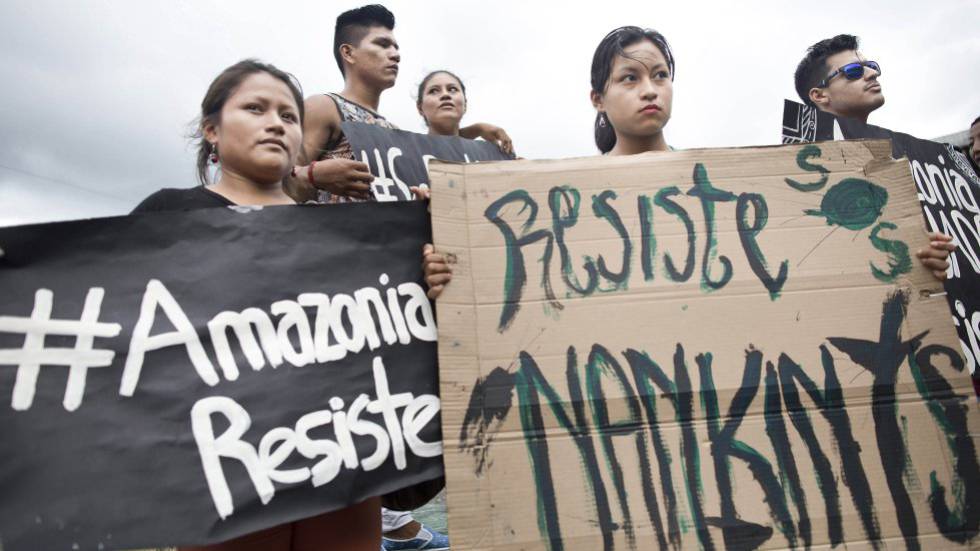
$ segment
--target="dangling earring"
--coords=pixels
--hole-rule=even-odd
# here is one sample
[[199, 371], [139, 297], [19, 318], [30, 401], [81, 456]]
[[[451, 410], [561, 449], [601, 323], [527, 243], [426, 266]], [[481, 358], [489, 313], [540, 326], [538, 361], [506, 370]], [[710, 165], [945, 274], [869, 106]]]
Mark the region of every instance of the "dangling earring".
[[209, 156], [209, 160], [211, 164], [215, 164], [219, 163], [218, 148], [217, 144], [211, 144], [211, 152]]
[[601, 127], [605, 127], [606, 125], [606, 116], [604, 112], [601, 112], [599, 116], [599, 126]]

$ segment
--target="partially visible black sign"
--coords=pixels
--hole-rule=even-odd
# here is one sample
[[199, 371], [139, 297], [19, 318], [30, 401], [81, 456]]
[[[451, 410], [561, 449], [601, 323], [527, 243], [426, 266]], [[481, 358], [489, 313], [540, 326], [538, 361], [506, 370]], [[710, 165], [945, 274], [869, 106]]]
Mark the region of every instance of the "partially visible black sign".
[[818, 141], [828, 141], [834, 139], [834, 116], [809, 106], [788, 100], [784, 100], [784, 107], [782, 131], [782, 144], [806, 143]]
[[427, 164], [429, 158], [450, 161], [469, 162], [513, 159], [492, 143], [455, 137], [433, 136], [398, 130], [392, 130], [369, 124], [354, 122], [343, 122], [342, 129], [350, 144], [356, 159], [368, 164], [375, 179], [371, 187], [378, 201], [390, 201], [407, 200], [412, 197], [409, 188], [429, 183]]
[[798, 131], [791, 129], [787, 130], [785, 121], [797, 118], [813, 122], [816, 127], [802, 134], [820, 139], [833, 139], [835, 123], [844, 139], [891, 139], [894, 158], [907, 157], [917, 189], [929, 231], [941, 232], [955, 237], [959, 249], [950, 256], [951, 268], [945, 287], [964, 354], [978, 390], [976, 367], [980, 361], [980, 201], [980, 180], [966, 158], [947, 144], [941, 144], [864, 123], [855, 119], [838, 118], [826, 113], [804, 114], [817, 110], [786, 99], [784, 114], [783, 143], [798, 139]]
[[205, 209], [0, 229], [0, 245], [6, 253], [0, 264], [0, 534], [5, 551], [110, 549], [213, 543], [279, 524], [342, 508], [371, 496], [393, 492], [442, 475], [434, 319], [421, 282], [420, 252], [431, 239], [425, 204], [373, 204], [326, 207], [269, 207], [257, 210]]

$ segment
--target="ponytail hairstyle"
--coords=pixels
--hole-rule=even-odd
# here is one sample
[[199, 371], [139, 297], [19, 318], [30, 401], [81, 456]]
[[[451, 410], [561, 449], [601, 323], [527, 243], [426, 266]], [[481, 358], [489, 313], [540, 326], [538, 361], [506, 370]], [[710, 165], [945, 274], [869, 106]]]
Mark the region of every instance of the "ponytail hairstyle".
[[209, 173], [209, 162], [212, 155], [219, 155], [218, 149], [204, 138], [204, 129], [207, 124], [219, 124], [221, 111], [228, 100], [237, 90], [244, 80], [252, 74], [264, 72], [286, 84], [296, 101], [301, 125], [304, 117], [304, 106], [302, 90], [297, 80], [294, 76], [271, 65], [254, 59], [245, 59], [225, 69], [211, 83], [202, 102], [199, 123], [191, 138], [197, 143], [197, 176], [202, 185], [210, 184]]
[[[600, 95], [604, 93], [610, 77], [614, 61], [617, 56], [628, 57], [623, 49], [644, 40], [649, 40], [660, 50], [668, 65], [671, 81], [675, 77], [675, 61], [670, 47], [664, 36], [655, 30], [642, 28], [634, 26], [625, 26], [615, 29], [606, 35], [599, 44], [594, 53], [591, 70], [591, 83], [592, 91]], [[596, 116], [594, 127], [595, 143], [600, 152], [604, 154], [612, 150], [616, 143], [615, 131], [605, 114], [600, 112]]]

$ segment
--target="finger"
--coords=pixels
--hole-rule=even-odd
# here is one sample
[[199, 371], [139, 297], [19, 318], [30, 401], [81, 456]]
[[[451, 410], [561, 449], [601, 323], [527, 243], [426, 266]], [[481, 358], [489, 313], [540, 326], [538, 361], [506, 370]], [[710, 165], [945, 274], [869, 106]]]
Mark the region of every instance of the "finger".
[[957, 249], [956, 243], [949, 241], [932, 241], [929, 246], [933, 249], [938, 249], [952, 252]]
[[370, 173], [370, 167], [366, 163], [354, 160], [346, 160], [346, 168], [351, 171], [362, 172]]
[[433, 244], [429, 243], [428, 243], [423, 246], [423, 257], [430, 254], [434, 253], [434, 248]]
[[431, 274], [426, 277], [426, 282], [430, 287], [441, 286], [447, 283], [451, 280], [451, 274], [445, 273], [438, 274]]
[[932, 258], [945, 259], [949, 257], [950, 253], [948, 250], [931, 248], [927, 249], [921, 249], [917, 252], [917, 256], [921, 259]]
[[374, 176], [370, 172], [364, 171], [354, 171], [349, 174], [348, 180], [363, 182], [369, 184], [374, 181]]
[[947, 273], [944, 269], [940, 271], [932, 271], [933, 276], [938, 279], [942, 281], [946, 279], [947, 279]]
[[422, 266], [422, 271], [425, 272], [426, 277], [437, 274], [447, 274], [452, 272], [452, 268], [449, 267], [449, 264], [444, 264], [440, 262], [430, 262], [427, 260]]
[[355, 191], [362, 192], [370, 191], [371, 188], [369, 183], [361, 181], [349, 181], [343, 186], [347, 189]]
[[427, 283], [432, 284], [449, 282], [447, 278], [451, 278], [451, 270], [446, 267], [440, 267], [442, 268], [433, 269], [427, 268], [423, 270], [424, 272]]
[[949, 266], [948, 262], [944, 260], [929, 258], [921, 259], [921, 262], [923, 265], [931, 270], [947, 270]]
[[371, 194], [371, 190], [369, 185], [361, 183], [357, 183], [355, 184], [348, 184], [344, 187], [344, 191], [347, 195], [360, 198], [368, 198]]
[[427, 297], [432, 300], [436, 300], [441, 294], [444, 288], [443, 284], [434, 287], [430, 287], [429, 291], [427, 293]]
[[939, 232], [928, 232], [927, 234], [931, 241], [952, 241], [953, 237], [947, 234]]
[[415, 197], [419, 200], [426, 200], [430, 197], [428, 187], [412, 186], [409, 189]]

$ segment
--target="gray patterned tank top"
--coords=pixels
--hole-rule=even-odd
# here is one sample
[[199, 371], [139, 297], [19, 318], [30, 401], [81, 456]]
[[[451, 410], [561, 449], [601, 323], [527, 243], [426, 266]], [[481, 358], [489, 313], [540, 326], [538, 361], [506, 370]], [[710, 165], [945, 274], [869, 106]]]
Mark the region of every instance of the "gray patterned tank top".
[[[332, 99], [336, 105], [342, 121], [350, 121], [376, 125], [390, 129], [399, 129], [382, 116], [374, 111], [349, 100], [335, 93], [325, 94]], [[330, 159], [339, 158], [357, 160], [346, 136], [341, 132], [339, 138], [326, 146], [323, 159]], [[348, 197], [335, 195], [323, 190], [318, 190], [317, 202], [324, 203], [362, 202], [362, 200]]]

